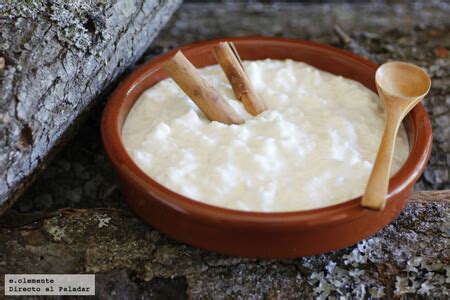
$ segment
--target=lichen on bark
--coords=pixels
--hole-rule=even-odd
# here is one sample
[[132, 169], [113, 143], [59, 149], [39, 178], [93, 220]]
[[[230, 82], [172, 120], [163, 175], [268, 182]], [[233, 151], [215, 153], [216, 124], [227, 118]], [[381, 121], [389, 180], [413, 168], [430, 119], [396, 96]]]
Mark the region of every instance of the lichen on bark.
[[[2, 30], [0, 38], [0, 57], [4, 59], [4, 67], [0, 69], [0, 187], [0, 213], [4, 211], [26, 188], [54, 155], [56, 149], [73, 135], [77, 126], [98, 98], [123, 71], [137, 60], [180, 3], [179, 0], [171, 1], [119, 0], [109, 1], [77, 0], [72, 1], [54, 0], [16, 0], [6, 2], [0, 6], [0, 26]], [[124, 2], [128, 10], [123, 9]]]
[[[154, 293], [176, 297], [207, 298], [244, 298], [251, 295], [256, 298], [296, 298], [313, 297], [323, 299], [329, 297], [362, 298], [375, 298], [401, 296], [431, 297], [444, 299], [448, 297], [449, 263], [448, 257], [450, 193], [446, 192], [423, 192], [413, 194], [412, 201], [396, 221], [372, 237], [346, 249], [316, 256], [282, 260], [260, 260], [225, 256], [192, 247], [173, 240], [146, 224], [127, 210], [117, 209], [65, 209], [53, 213], [30, 215], [28, 221], [23, 215], [19, 218], [13, 214], [7, 219], [3, 218], [3, 224], [0, 228], [0, 273], [29, 273], [37, 270], [41, 273], [95, 273], [97, 294], [103, 298], [114, 296], [144, 297]], [[0, 276], [0, 292], [4, 285]]]
[[72, 45], [81, 50], [91, 50], [92, 53], [101, 49], [95, 49], [95, 45], [103, 43], [110, 37], [105, 30], [107, 26], [106, 21], [105, 11], [110, 5], [110, 1], [80, 0], [75, 0], [71, 1], [61, 0], [7, 0], [3, 12], [4, 16], [12, 21], [17, 21], [18, 18], [28, 18], [33, 20], [40, 16], [45, 16], [56, 30], [59, 41], [68, 45]]

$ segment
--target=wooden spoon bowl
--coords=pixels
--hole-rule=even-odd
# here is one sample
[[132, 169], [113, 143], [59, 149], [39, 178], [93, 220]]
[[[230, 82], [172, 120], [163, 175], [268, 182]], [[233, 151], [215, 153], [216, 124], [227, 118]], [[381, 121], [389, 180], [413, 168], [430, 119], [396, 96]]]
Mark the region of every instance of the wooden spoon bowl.
[[[396, 62], [388, 62], [380, 66], [377, 70], [375, 78], [378, 88], [382, 89], [382, 93], [386, 95], [391, 95], [400, 98], [412, 98], [419, 102], [429, 91], [431, 84], [431, 80], [429, 76], [425, 71], [425, 70], [413, 64], [395, 61]], [[412, 106], [418, 103], [413, 101]]]

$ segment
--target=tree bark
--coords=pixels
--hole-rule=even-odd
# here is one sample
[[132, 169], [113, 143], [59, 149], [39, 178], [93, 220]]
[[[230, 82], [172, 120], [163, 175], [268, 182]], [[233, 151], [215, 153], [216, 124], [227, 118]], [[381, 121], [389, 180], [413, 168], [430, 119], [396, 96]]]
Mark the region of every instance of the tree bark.
[[43, 169], [58, 147], [71, 136], [89, 109], [110, 84], [141, 56], [144, 51], [181, 2], [177, 0], [156, 1], [144, 0], [86, 1], [39, 0], [32, 1], [7, 1], [1, 8], [0, 26], [2, 30], [0, 45], [0, 207], [0, 213], [7, 209], [35, 178], [39, 170]]
[[[96, 294], [101, 298], [138, 298], [159, 297], [175, 299], [189, 298], [245, 298], [251, 295], [255, 298], [325, 298], [329, 296], [349, 298], [385, 297], [390, 299], [397, 296], [447, 298], [448, 278], [448, 211], [450, 207], [450, 190], [431, 192], [414, 192], [406, 208], [396, 221], [372, 237], [346, 249], [321, 255], [287, 260], [259, 260], [225, 256], [191, 247], [173, 240], [143, 222], [128, 210], [118, 209], [63, 209], [55, 212], [40, 214], [16, 214], [11, 210], [0, 219], [4, 225], [0, 227], [0, 274], [17, 273], [96, 273]], [[4, 286], [4, 277], [0, 275], [0, 294]]]

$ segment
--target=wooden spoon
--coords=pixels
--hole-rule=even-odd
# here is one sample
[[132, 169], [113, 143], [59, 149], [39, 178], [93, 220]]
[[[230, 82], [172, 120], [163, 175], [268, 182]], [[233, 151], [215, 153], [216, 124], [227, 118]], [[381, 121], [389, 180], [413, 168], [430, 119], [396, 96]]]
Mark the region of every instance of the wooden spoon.
[[390, 174], [390, 170], [397, 131], [403, 119], [414, 106], [420, 102], [429, 91], [431, 84], [431, 80], [426, 71], [416, 65], [400, 62], [389, 62], [380, 66], [377, 71], [375, 77], [378, 93], [384, 104], [385, 116], [385, 128], [378, 152], [361, 204], [365, 207], [376, 210], [382, 210], [385, 205], [388, 188]]

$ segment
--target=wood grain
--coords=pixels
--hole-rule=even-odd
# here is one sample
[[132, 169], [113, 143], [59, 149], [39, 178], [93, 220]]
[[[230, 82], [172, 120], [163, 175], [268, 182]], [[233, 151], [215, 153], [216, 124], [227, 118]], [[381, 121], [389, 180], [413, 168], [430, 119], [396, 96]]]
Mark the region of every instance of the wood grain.
[[414, 191], [411, 196], [410, 201], [415, 202], [450, 202], [450, 190], [439, 190], [437, 191]]

